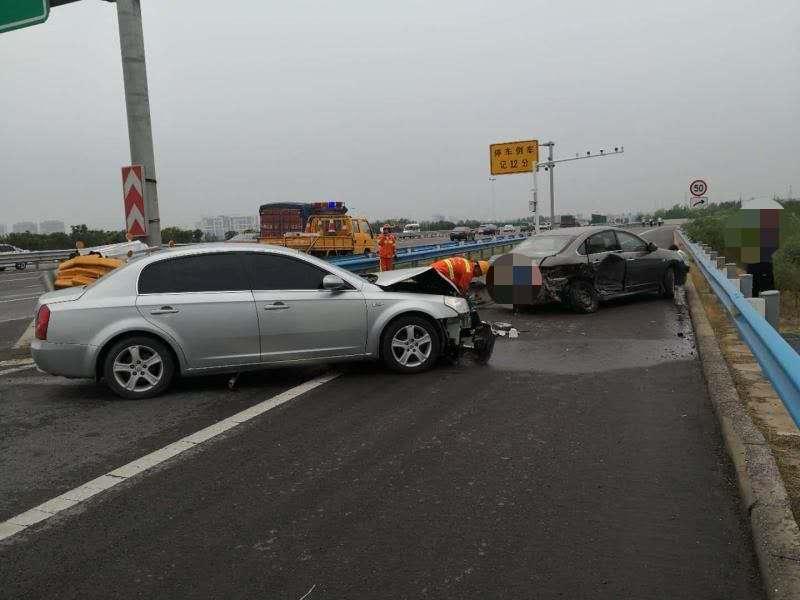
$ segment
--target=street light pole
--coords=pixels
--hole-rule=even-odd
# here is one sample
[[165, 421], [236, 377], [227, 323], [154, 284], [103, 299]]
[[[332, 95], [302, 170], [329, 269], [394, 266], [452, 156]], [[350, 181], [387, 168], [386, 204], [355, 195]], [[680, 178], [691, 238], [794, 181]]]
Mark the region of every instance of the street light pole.
[[130, 151], [132, 164], [140, 164], [144, 166], [145, 216], [147, 223], [147, 244], [152, 247], [158, 247], [162, 244], [156, 181], [156, 175], [147, 81], [140, 0], [116, 0], [118, 18]]
[[543, 146], [548, 147], [548, 159], [546, 163], [537, 165], [537, 171], [540, 166], [544, 166], [549, 171], [550, 195], [550, 225], [551, 229], [556, 229], [554, 206], [554, 162], [553, 155], [554, 141], [549, 141], [538, 145], [541, 147]]
[[553, 154], [554, 142], [548, 142], [548, 152], [549, 174], [550, 184], [549, 188], [550, 196], [550, 206], [551, 226], [551, 230], [556, 228], [554, 206], [554, 171]]
[[492, 221], [496, 221], [495, 204], [495, 193], [494, 182], [496, 181], [496, 177], [489, 177], [492, 201]]

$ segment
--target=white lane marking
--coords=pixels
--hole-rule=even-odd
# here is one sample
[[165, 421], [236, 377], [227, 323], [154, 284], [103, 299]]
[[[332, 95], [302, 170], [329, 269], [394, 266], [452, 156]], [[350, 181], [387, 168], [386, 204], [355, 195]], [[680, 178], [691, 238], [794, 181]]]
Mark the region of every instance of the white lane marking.
[[35, 317], [29, 324], [23, 333], [17, 341], [13, 346], [12, 349], [20, 349], [30, 347], [31, 343], [35, 336]]
[[32, 280], [38, 278], [39, 274], [32, 273], [28, 275], [19, 276], [15, 277], [0, 277], [0, 281], [27, 281]]
[[39, 297], [39, 295], [35, 295], [37, 296], [32, 296], [20, 298], [4, 300], [0, 300], [0, 303], [6, 303], [23, 301], [40, 298]]
[[4, 300], [9, 301], [21, 299], [25, 299], [29, 298], [31, 294], [36, 292], [26, 291], [25, 292], [15, 293], [0, 296], [0, 301]]
[[26, 315], [27, 316], [23, 316], [14, 318], [4, 319], [0, 319], [0, 324], [4, 323], [8, 323], [10, 322], [27, 320], [30, 317]]
[[657, 230], [661, 228], [653, 228], [640, 233], [639, 234], [640, 236], [644, 236], [646, 234]]
[[338, 377], [340, 373], [329, 373], [309, 380], [225, 419], [198, 431], [162, 448], [115, 469], [97, 478], [0, 523], [0, 541], [16, 534], [33, 524], [43, 521], [94, 496], [179, 454], [316, 388]]
[[0, 370], [0, 376], [2, 376], [30, 369], [35, 367], [35, 364], [30, 364], [24, 366], [16, 367], [3, 370]]
[[[16, 287], [12, 290], [10, 291], [22, 290], [26, 290], [33, 287], [39, 287], [37, 288], [43, 287], [37, 283], [36, 283], [32, 285], [21, 285]], [[28, 294], [31, 292], [24, 292], [22, 293]]]
[[20, 358], [18, 359], [14, 359], [0, 360], [0, 368], [11, 367], [15, 367], [25, 365], [31, 365], [35, 362], [30, 358]]

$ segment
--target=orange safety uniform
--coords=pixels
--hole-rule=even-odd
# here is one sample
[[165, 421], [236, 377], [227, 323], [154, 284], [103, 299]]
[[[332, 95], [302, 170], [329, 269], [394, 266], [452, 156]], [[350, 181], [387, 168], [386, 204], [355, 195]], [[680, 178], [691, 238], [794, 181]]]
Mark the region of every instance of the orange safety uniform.
[[433, 262], [431, 266], [446, 278], [455, 284], [455, 285], [463, 295], [468, 295], [469, 287], [474, 275], [474, 268], [473, 261], [462, 257], [455, 257]]
[[393, 269], [394, 258], [396, 253], [396, 239], [394, 235], [390, 233], [381, 233], [378, 238], [377, 243], [377, 247], [381, 271], [388, 271]]

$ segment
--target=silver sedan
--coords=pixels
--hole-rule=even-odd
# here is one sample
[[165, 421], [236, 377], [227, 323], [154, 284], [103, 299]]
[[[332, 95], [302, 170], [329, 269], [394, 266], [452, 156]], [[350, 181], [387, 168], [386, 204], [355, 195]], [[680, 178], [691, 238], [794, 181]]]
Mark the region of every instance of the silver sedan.
[[38, 367], [48, 373], [73, 378], [104, 379], [115, 393], [125, 398], [142, 398], [162, 394], [177, 373], [186, 376], [222, 372], [235, 372], [275, 366], [379, 358], [397, 372], [421, 372], [432, 366], [441, 354], [459, 349], [475, 318], [467, 302], [450, 283], [429, 267], [392, 271], [371, 281], [310, 256], [283, 248], [261, 245], [235, 245], [212, 244], [161, 251], [133, 261], [88, 286], [64, 289], [45, 294], [38, 301], [32, 355]]

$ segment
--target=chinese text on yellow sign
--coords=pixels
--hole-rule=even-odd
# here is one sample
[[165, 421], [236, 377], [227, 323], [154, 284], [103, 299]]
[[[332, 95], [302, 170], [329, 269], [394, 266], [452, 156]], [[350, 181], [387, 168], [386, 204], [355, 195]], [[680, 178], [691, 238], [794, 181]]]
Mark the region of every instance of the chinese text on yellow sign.
[[492, 175], [520, 173], [525, 172], [531, 172], [535, 167], [538, 162], [538, 140], [529, 140], [494, 144], [490, 145], [490, 170]]

